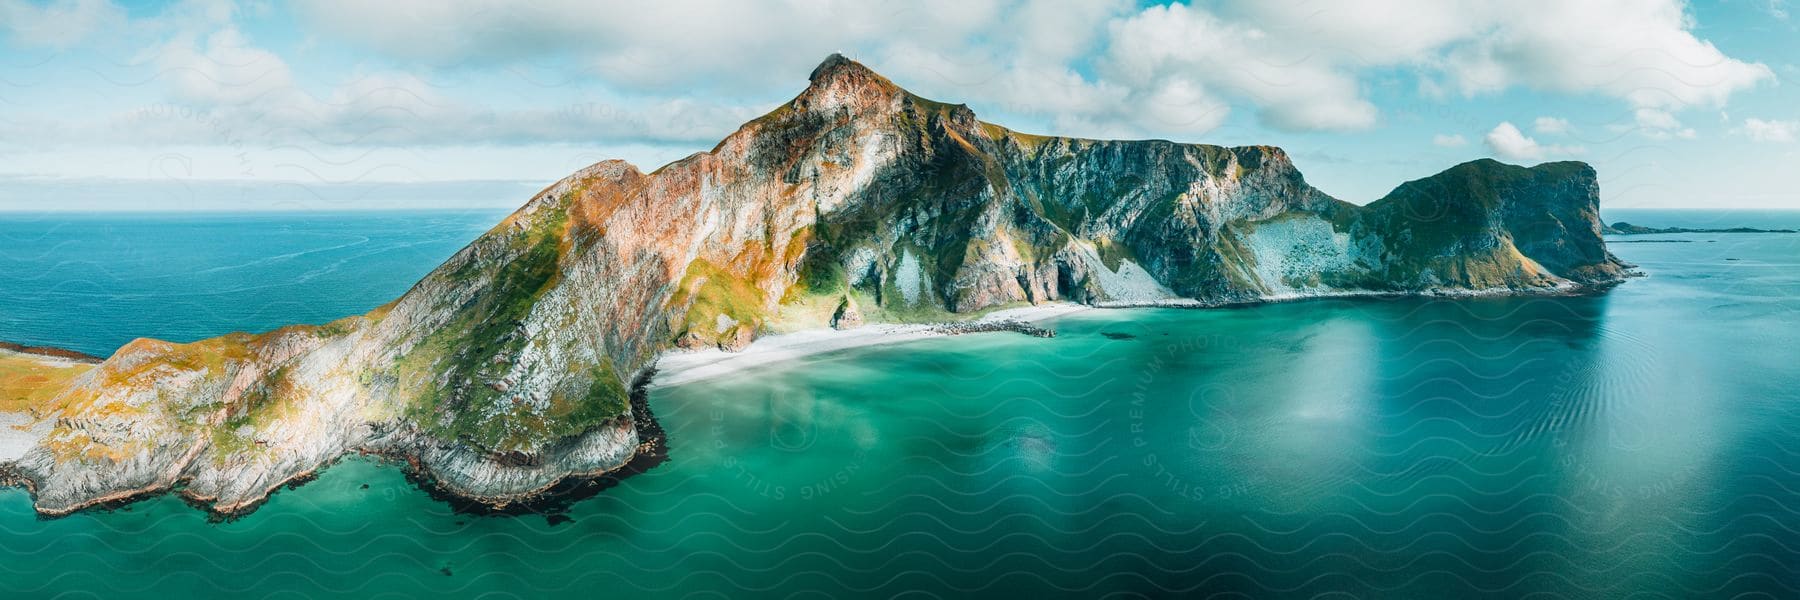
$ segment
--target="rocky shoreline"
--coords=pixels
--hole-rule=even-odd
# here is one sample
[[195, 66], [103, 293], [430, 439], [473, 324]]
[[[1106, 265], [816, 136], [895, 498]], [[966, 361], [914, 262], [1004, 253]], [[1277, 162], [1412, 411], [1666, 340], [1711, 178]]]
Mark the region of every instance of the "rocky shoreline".
[[934, 331], [948, 335], [958, 335], [974, 333], [995, 332], [1014, 332], [1034, 337], [1048, 338], [1055, 337], [1056, 333], [1054, 329], [1042, 327], [1029, 322], [1015, 319], [1003, 319], [1004, 320], [947, 323], [933, 326]]
[[[601, 492], [628, 477], [651, 469], [668, 459], [666, 434], [648, 404], [648, 392], [658, 373], [654, 365], [634, 376], [630, 396], [631, 427], [627, 428], [636, 439], [629, 452], [594, 469], [560, 470], [544, 484], [520, 491], [489, 493], [493, 481], [447, 478], [445, 472], [431, 468], [421, 457], [434, 451], [428, 441], [414, 433], [401, 432], [397, 424], [367, 424], [371, 434], [361, 444], [344, 449], [343, 454], [366, 456], [401, 468], [407, 479], [436, 499], [452, 505], [460, 512], [485, 514], [539, 514], [559, 512], [575, 502]], [[38, 484], [14, 462], [0, 462], [0, 486], [24, 488], [30, 495], [39, 518], [55, 519], [90, 510], [110, 510], [169, 493], [217, 521], [235, 520], [255, 511], [283, 489], [293, 490], [315, 479], [341, 458], [266, 484], [260, 493], [245, 494], [242, 501], [222, 502], [219, 496], [198, 493], [190, 484], [193, 476], [184, 474], [188, 465], [207, 449], [196, 444], [173, 462], [174, 468], [143, 485], [96, 495], [69, 504], [46, 504], [41, 501]], [[1009, 318], [912, 326], [937, 336], [1010, 331], [1040, 337], [1054, 337], [1054, 331], [1022, 319]], [[73, 359], [81, 354], [53, 348], [34, 348], [32, 354], [57, 359]], [[562, 451], [566, 454], [596, 432], [591, 431], [568, 441]], [[612, 450], [616, 445], [603, 442], [589, 446]], [[1061, 314], [1063, 310], [1053, 308], [1050, 314]], [[8, 343], [8, 349], [21, 348]]]
[[0, 341], [0, 351], [7, 351], [30, 355], [67, 360], [82, 363], [97, 364], [103, 361], [103, 357], [97, 357], [80, 352], [61, 348], [44, 346], [27, 346], [8, 342]]
[[1467, 290], [1392, 291], [1369, 290], [1344, 290], [1315, 292], [1241, 300], [1204, 301], [1184, 299], [1148, 301], [1105, 302], [1093, 304], [1094, 308], [1106, 309], [1153, 308], [1184, 308], [1195, 309], [1240, 308], [1279, 303], [1334, 299], [1431, 298], [1468, 298], [1530, 296], [1548, 297], [1585, 295], [1604, 292], [1632, 278], [1645, 276], [1642, 272], [1634, 269], [1625, 271], [1617, 278], [1597, 281], [1569, 282], [1549, 287], [1527, 288], [1498, 287]]
[[[547, 484], [518, 493], [490, 494], [478, 491], [480, 482], [452, 482], [419, 460], [424, 450], [415, 443], [379, 443], [348, 449], [345, 453], [370, 457], [402, 469], [407, 479], [434, 498], [466, 513], [514, 515], [559, 513], [575, 502], [591, 497], [631, 476], [643, 473], [668, 460], [668, 441], [648, 402], [650, 389], [663, 386], [657, 381], [658, 369], [653, 365], [634, 378], [631, 390], [631, 419], [638, 441], [619, 463], [596, 470], [563, 472]], [[1389, 293], [1365, 291], [1263, 299], [1229, 303], [1171, 302], [1090, 305], [1066, 304], [1002, 311], [999, 318], [917, 325], [866, 325], [875, 333], [850, 346], [833, 346], [823, 351], [777, 356], [774, 362], [783, 362], [811, 354], [931, 337], [997, 332], [1011, 332], [1042, 338], [1054, 338], [1057, 331], [1038, 322], [1088, 309], [1173, 308], [1206, 309], [1249, 307], [1272, 303], [1345, 298], [1462, 297], [1521, 295], [1563, 296], [1602, 293], [1625, 279], [1536, 290], [1469, 290], [1443, 294]], [[216, 520], [229, 521], [252, 513], [282, 489], [296, 489], [336, 464], [337, 460], [268, 485], [265, 492], [245, 502], [219, 505], [218, 498], [194, 494], [183, 479], [112, 493], [69, 506], [36, 506], [41, 518], [58, 518], [87, 510], [104, 510], [125, 506], [162, 493], [172, 493]], [[0, 486], [25, 488], [36, 499], [36, 485], [12, 463], [0, 462]], [[754, 356], [760, 345], [782, 336], [755, 341], [733, 356]], [[678, 374], [691, 367], [679, 366], [671, 374]], [[675, 356], [694, 353], [676, 351]], [[772, 364], [766, 360], [754, 366]]]
[[[574, 502], [588, 498], [634, 474], [643, 473], [668, 459], [666, 435], [647, 402], [649, 384], [655, 371], [648, 368], [634, 380], [631, 396], [631, 427], [639, 441], [622, 461], [595, 470], [562, 472], [548, 484], [520, 493], [486, 494], [475, 490], [476, 486], [452, 484], [438, 476], [418, 458], [422, 449], [381, 444], [346, 450], [345, 455], [365, 456], [400, 468], [407, 479], [434, 498], [450, 504], [460, 512], [483, 514], [538, 514], [559, 512]], [[263, 492], [240, 502], [220, 504], [219, 497], [197, 494], [188, 485], [191, 479], [179, 476], [134, 489], [120, 490], [69, 505], [51, 506], [39, 503], [38, 485], [13, 462], [0, 462], [0, 487], [18, 487], [30, 494], [39, 519], [56, 519], [91, 510], [109, 510], [124, 507], [155, 496], [171, 493], [188, 505], [208, 513], [209, 519], [220, 522], [234, 520], [254, 512], [282, 490], [296, 490], [339, 462], [341, 458], [270, 484]]]
[[632, 394], [633, 423], [640, 440], [628, 460], [611, 469], [587, 473], [570, 473], [552, 484], [530, 494], [501, 497], [474, 497], [442, 484], [414, 461], [395, 461], [403, 470], [407, 479], [433, 498], [450, 505], [457, 512], [470, 514], [499, 515], [559, 514], [573, 504], [603, 492], [632, 476], [641, 474], [669, 460], [666, 433], [648, 403], [649, 384], [655, 373], [655, 369], [647, 369], [634, 382]]

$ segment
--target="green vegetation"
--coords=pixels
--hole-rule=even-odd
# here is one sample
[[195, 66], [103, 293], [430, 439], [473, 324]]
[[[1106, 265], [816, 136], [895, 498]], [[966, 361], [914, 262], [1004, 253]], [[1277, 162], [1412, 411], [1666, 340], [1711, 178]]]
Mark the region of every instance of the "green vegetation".
[[683, 330], [715, 340], [722, 332], [717, 330], [720, 316], [754, 327], [760, 327], [765, 316], [763, 291], [754, 282], [703, 259], [696, 259], [689, 266], [671, 302], [676, 307], [691, 301], [683, 323]]
[[1002, 126], [982, 121], [980, 125], [988, 137], [998, 142], [1005, 140], [1011, 140], [1022, 150], [1026, 152], [1033, 152], [1048, 142], [1058, 138], [1047, 136], [1023, 133], [1011, 130]]
[[1457, 285], [1477, 288], [1532, 283], [1541, 274], [1511, 243], [1511, 236], [1521, 232], [1516, 223], [1505, 223], [1508, 202], [1528, 202], [1536, 186], [1578, 178], [1590, 167], [1580, 162], [1545, 163], [1531, 169], [1484, 159], [1458, 165], [1436, 175], [1405, 183], [1386, 196], [1364, 207], [1364, 219], [1370, 228], [1381, 233], [1388, 252], [1385, 271], [1373, 279], [1409, 287], [1423, 282], [1428, 272], [1442, 285]]
[[600, 364], [577, 377], [571, 376], [570, 381], [586, 380], [586, 387], [575, 387], [571, 394], [559, 389], [551, 393], [548, 408], [540, 412], [522, 404], [513, 405], [491, 420], [495, 424], [477, 431], [485, 437], [469, 438], [483, 447], [500, 451], [529, 450], [544, 442], [578, 435], [618, 417], [628, 410], [629, 394], [611, 360], [603, 360]]
[[339, 337], [349, 333], [354, 329], [354, 325], [361, 316], [353, 316], [336, 320], [317, 327], [314, 331], [318, 336], [325, 338], [330, 338]]
[[[809, 246], [817, 232], [812, 226], [802, 227], [792, 232], [778, 249], [774, 241], [782, 236], [770, 224], [761, 239], [746, 242], [736, 255], [722, 264], [699, 257], [690, 263], [670, 300], [670, 306], [687, 306], [687, 311], [675, 328], [679, 336], [691, 333], [703, 340], [714, 343], [735, 338], [739, 328], [747, 327], [752, 331], [763, 331], [773, 316], [766, 287], [772, 279], [788, 277], [789, 269], [807, 259]], [[803, 263], [800, 268], [801, 283], [793, 287], [803, 287], [808, 284], [831, 285], [816, 273], [809, 274]], [[720, 331], [721, 316], [737, 324]], [[791, 296], [799, 292], [790, 288], [785, 294]]]
[[[255, 430], [280, 418], [292, 410], [302, 394], [299, 384], [290, 377], [289, 367], [283, 366], [265, 375], [262, 380], [243, 392], [232, 406], [224, 423], [210, 431], [214, 459], [221, 462], [230, 456], [256, 450]], [[251, 430], [241, 432], [246, 426]]]
[[22, 412], [48, 409], [51, 401], [71, 384], [75, 378], [94, 368], [92, 364], [51, 360], [42, 357], [0, 350], [0, 412]]
[[1128, 260], [1136, 264], [1143, 264], [1130, 246], [1115, 241], [1109, 238], [1097, 238], [1093, 240], [1102, 263], [1110, 270], [1117, 272], [1124, 261]]
[[1407, 182], [1384, 197], [1366, 206], [1365, 210], [1390, 251], [1390, 280], [1402, 275], [1441, 268], [1458, 249], [1465, 242], [1484, 238], [1483, 230], [1496, 224], [1493, 220], [1501, 202], [1499, 190], [1530, 174], [1529, 170], [1484, 159], [1462, 164], [1431, 177]]
[[[568, 244], [567, 195], [559, 206], [547, 207], [538, 220], [520, 231], [490, 233], [508, 237], [476, 242], [505, 244], [513, 257], [495, 262], [490, 280], [475, 297], [459, 308], [450, 321], [430, 334], [397, 361], [394, 374], [403, 390], [418, 390], [406, 413], [428, 433], [444, 439], [461, 439], [476, 446], [497, 451], [523, 450], [594, 427], [625, 412], [623, 384], [610, 362], [571, 370], [552, 393], [548, 408], [541, 411], [514, 400], [491, 383], [498, 380], [529, 342], [518, 329], [545, 292], [555, 287], [560, 275], [560, 260]], [[452, 281], [472, 283], [482, 279], [484, 265], [472, 258], [446, 274]]]
[[1256, 280], [1248, 275], [1248, 271], [1254, 269], [1256, 265], [1255, 255], [1240, 242], [1241, 236], [1248, 235], [1250, 231], [1239, 231], [1248, 224], [1240, 222], [1224, 224], [1221, 228], [1214, 247], [1216, 252], [1218, 273], [1231, 289], [1264, 293], [1268, 291]]

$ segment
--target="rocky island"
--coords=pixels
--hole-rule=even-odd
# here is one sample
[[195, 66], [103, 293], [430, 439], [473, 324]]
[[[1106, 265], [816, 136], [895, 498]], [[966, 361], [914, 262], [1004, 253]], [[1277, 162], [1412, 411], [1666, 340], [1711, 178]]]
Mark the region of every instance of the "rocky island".
[[1603, 227], [1603, 233], [1609, 235], [1644, 235], [1667, 234], [1702, 233], [1797, 233], [1792, 229], [1763, 229], [1746, 227], [1706, 228], [1666, 227], [1662, 228], [1637, 225], [1622, 221]]
[[619, 470], [650, 442], [630, 394], [665, 352], [704, 348], [742, 350], [763, 334], [859, 324], [963, 322], [1003, 309], [1057, 302], [1102, 306], [1238, 304], [1315, 296], [1370, 294], [1560, 293], [1617, 283], [1628, 271], [1602, 240], [1595, 171], [1576, 161], [1521, 167], [1481, 159], [1408, 184], [1365, 206], [1339, 201], [1308, 185], [1282, 150], [1268, 146], [1224, 147], [1163, 141], [1105, 141], [1029, 135], [978, 120], [970, 108], [916, 97], [856, 62], [834, 55], [818, 67], [799, 96], [733, 132], [716, 146], [647, 173], [619, 160], [595, 164], [551, 185], [392, 302], [363, 315], [255, 334], [239, 333], [183, 344], [139, 338], [102, 361], [11, 349], [0, 357], [0, 480], [29, 488], [41, 515], [60, 515], [102, 503], [172, 490], [223, 515], [251, 510], [273, 491], [354, 452], [391, 457], [441, 491], [495, 506], [532, 500], [562, 481]]

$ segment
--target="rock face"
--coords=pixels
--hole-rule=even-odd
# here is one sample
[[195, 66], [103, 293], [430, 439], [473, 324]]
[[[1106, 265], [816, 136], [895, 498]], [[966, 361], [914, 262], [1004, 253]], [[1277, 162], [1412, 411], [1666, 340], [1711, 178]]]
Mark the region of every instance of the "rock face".
[[1340, 202], [1309, 186], [1280, 149], [1261, 146], [1230, 148], [1159, 141], [1101, 141], [1025, 135], [979, 121], [967, 107], [919, 99], [855, 62], [834, 55], [811, 74], [811, 85], [792, 101], [739, 129], [714, 147], [647, 174], [619, 160], [589, 166], [546, 189], [387, 306], [322, 326], [295, 326], [258, 335], [234, 334], [184, 345], [137, 339], [54, 394], [43, 439], [8, 469], [33, 491], [40, 512], [61, 514], [112, 499], [172, 489], [225, 513], [248, 510], [277, 487], [354, 451], [402, 458], [446, 491], [498, 504], [529, 498], [565, 478], [603, 472], [628, 462], [641, 446], [626, 386], [670, 346], [741, 348], [761, 332], [857, 322], [950, 322], [994, 306], [1062, 300], [1096, 304], [1221, 304], [1332, 294], [1534, 292], [1614, 282], [1625, 272], [1600, 239], [1595, 172], [1580, 162], [1526, 168], [1479, 160], [1403, 186], [1367, 207]]
[[854, 329], [861, 326], [865, 322], [857, 305], [853, 298], [846, 296], [833, 315], [831, 322], [831, 327], [840, 330]]

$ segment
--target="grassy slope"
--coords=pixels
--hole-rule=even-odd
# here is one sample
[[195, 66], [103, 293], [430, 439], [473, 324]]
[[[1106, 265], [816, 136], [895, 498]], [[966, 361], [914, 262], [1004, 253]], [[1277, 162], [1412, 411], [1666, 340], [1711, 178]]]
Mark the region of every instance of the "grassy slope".
[[41, 411], [50, 407], [50, 403], [77, 377], [94, 368], [94, 364], [48, 359], [33, 355], [0, 350], [0, 412], [25, 412], [34, 410]]
[[[518, 327], [545, 294], [559, 283], [561, 262], [570, 245], [566, 205], [567, 197], [548, 214], [522, 230], [504, 233], [512, 258], [495, 266], [491, 281], [473, 300], [458, 309], [451, 321], [433, 332], [398, 360], [394, 372], [403, 389], [418, 393], [403, 411], [424, 430], [441, 439], [461, 439], [477, 447], [498, 451], [527, 450], [545, 442], [581, 433], [626, 413], [628, 397], [620, 373], [609, 361], [573, 367], [563, 380], [584, 383], [573, 388], [561, 386], [551, 391], [546, 409], [539, 410], [523, 403], [508, 403], [509, 395], [490, 384], [511, 368], [507, 360], [533, 341], [519, 333]], [[476, 280], [482, 267], [472, 261], [444, 275], [454, 280]]]

